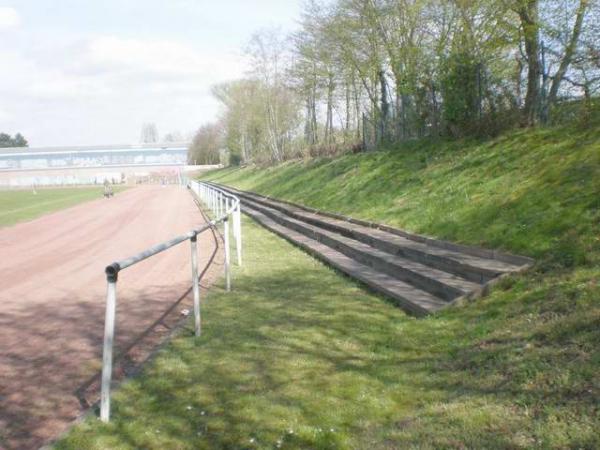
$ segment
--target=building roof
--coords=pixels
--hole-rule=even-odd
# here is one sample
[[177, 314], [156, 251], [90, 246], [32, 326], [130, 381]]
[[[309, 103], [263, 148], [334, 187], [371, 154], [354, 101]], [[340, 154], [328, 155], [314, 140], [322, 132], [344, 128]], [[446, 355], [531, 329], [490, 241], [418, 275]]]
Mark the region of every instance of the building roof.
[[46, 147], [20, 147], [0, 148], [0, 156], [39, 156], [51, 154], [96, 153], [100, 153], [113, 152], [117, 153], [122, 152], [165, 151], [176, 151], [187, 150], [190, 144], [187, 142], [181, 142], [179, 143], [162, 143], [129, 145], [115, 145], [93, 146]]

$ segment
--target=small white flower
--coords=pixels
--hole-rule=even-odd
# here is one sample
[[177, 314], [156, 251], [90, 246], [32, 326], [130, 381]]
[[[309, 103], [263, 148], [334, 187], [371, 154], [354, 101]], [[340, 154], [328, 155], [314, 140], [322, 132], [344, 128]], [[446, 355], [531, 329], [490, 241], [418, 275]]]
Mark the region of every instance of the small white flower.
[[192, 406], [189, 405], [185, 408], [189, 411], [192, 410]]
[[183, 309], [181, 312], [182, 315], [184, 316], [188, 316], [190, 313], [189, 309]]
[[335, 432], [335, 429], [334, 428], [330, 428], [330, 432]]
[[255, 438], [250, 438], [249, 441], [250, 443], [254, 443], [255, 442]]
[[205, 415], [205, 411], [201, 411], [201, 415], [205, 416], [203, 415]]
[[294, 434], [294, 431], [292, 429], [288, 429], [287, 431], [289, 435], [290, 433], [290, 435]]

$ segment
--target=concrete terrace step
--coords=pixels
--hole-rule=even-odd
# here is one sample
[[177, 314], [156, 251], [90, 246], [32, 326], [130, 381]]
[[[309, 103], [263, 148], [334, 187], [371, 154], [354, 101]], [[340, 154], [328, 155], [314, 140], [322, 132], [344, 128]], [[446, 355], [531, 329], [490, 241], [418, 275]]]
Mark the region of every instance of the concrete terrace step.
[[264, 226], [342, 271], [392, 298], [407, 311], [419, 315], [435, 312], [460, 298], [473, 298], [483, 295], [492, 284], [506, 274], [524, 270], [534, 264], [532, 259], [478, 248], [455, 244], [409, 233], [394, 228], [337, 215], [223, 186], [215, 185], [240, 197], [243, 211]]
[[419, 263], [399, 256], [390, 254], [361, 242], [293, 218], [277, 210], [256, 203], [245, 199], [242, 206], [244, 211], [248, 209], [260, 212], [282, 225], [299, 232], [328, 246], [361, 263], [415, 286], [447, 301], [476, 292], [480, 289], [481, 285], [451, 274]]
[[[248, 193], [230, 188], [226, 188], [243, 199], [278, 210], [295, 219], [323, 228], [327, 229], [364, 243], [388, 253], [410, 259], [422, 264], [453, 274], [479, 284], [483, 284], [505, 273], [518, 272], [531, 265], [533, 261], [527, 258], [510, 255], [504, 255], [503, 259], [492, 258], [471, 254], [459, 250], [466, 249], [476, 251], [482, 254], [498, 254], [481, 249], [470, 248], [428, 239], [423, 242], [412, 239], [408, 233], [403, 236], [384, 229], [376, 228], [349, 221], [324, 215], [320, 213], [307, 211], [303, 208], [257, 195]], [[443, 248], [440, 244], [446, 245], [454, 248]]]
[[439, 298], [391, 276], [384, 274], [349, 257], [336, 250], [305, 235], [281, 225], [263, 213], [251, 208], [245, 208], [244, 212], [265, 227], [326, 262], [332, 266], [395, 300], [402, 308], [416, 315], [421, 316], [434, 312], [449, 304]]

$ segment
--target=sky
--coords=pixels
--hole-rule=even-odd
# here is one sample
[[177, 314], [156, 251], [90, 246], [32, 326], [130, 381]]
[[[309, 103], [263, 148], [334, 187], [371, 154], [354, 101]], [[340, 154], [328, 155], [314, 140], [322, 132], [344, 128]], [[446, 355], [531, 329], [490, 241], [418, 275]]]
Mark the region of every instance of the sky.
[[139, 142], [142, 123], [155, 122], [161, 136], [175, 131], [188, 136], [202, 124], [217, 119], [221, 108], [210, 92], [212, 85], [242, 77], [248, 67], [242, 52], [255, 31], [266, 28], [279, 28], [284, 32], [296, 28], [302, 0], [0, 0], [0, 133], [23, 133], [32, 147], [75, 145], [131, 144]]

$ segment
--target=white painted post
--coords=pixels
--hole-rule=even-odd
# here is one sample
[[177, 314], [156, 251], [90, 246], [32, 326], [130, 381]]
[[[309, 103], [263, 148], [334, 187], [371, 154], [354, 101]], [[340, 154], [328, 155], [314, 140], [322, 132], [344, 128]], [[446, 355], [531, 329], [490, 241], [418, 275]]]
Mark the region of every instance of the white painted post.
[[241, 213], [240, 204], [239, 202], [234, 213], [234, 225], [237, 229], [236, 238], [236, 249], [238, 262], [238, 266], [242, 266], [242, 236], [241, 217]]
[[224, 223], [224, 235], [225, 257], [225, 268], [226, 286], [226, 290], [228, 293], [231, 289], [230, 266], [230, 259], [229, 236], [229, 225], [228, 218], [225, 218]]
[[191, 246], [191, 254], [192, 276], [192, 281], [194, 304], [195, 332], [196, 337], [201, 335], [201, 322], [200, 299], [199, 287], [198, 272], [197, 240], [197, 235], [195, 234], [190, 238]]
[[102, 422], [108, 422], [110, 418], [110, 389], [112, 374], [112, 356], [115, 324], [116, 304], [116, 290], [117, 274], [113, 276], [107, 276], [107, 293], [105, 319], [105, 325], [103, 351], [103, 361], [101, 387], [101, 406], [100, 417]]

